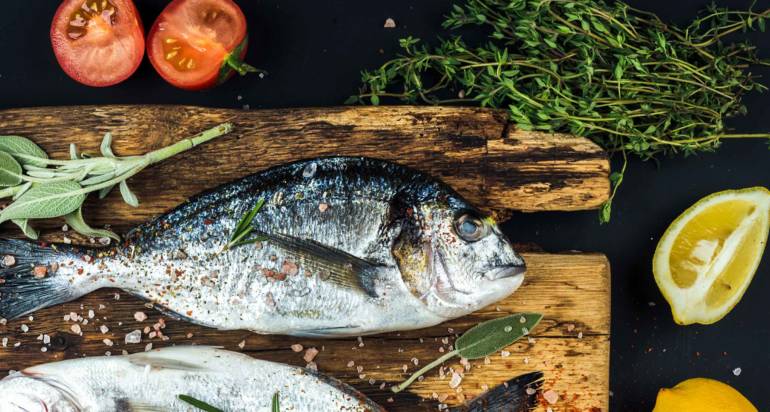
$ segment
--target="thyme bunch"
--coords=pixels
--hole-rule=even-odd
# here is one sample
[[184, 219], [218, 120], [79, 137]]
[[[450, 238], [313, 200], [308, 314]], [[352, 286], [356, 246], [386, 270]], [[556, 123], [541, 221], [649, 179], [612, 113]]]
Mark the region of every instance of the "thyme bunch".
[[601, 210], [601, 222], [609, 221], [612, 201], [623, 176], [629, 154], [648, 161], [662, 155], [685, 155], [717, 149], [724, 139], [753, 138], [770, 138], [770, 133], [746, 134], [729, 132], [724, 119], [748, 111], [741, 99], [746, 92], [767, 90], [750, 71], [750, 64], [769, 64], [757, 57], [755, 47], [746, 42], [725, 42], [728, 35], [749, 30], [765, 30], [770, 11], [737, 11], [710, 6], [685, 27], [667, 24], [654, 14], [634, 8], [622, 2], [606, 3], [601, 0], [464, 0], [454, 5], [444, 22], [444, 27], [455, 30], [471, 26], [483, 26], [490, 37], [484, 44], [470, 45], [457, 34], [432, 48], [412, 36], [400, 39], [403, 54], [374, 70], [362, 72], [362, 88], [348, 102], [379, 104], [381, 98], [396, 98], [408, 103], [423, 102], [431, 104], [468, 103], [508, 109], [511, 120], [521, 129], [565, 132], [588, 137], [612, 154], [621, 154], [625, 162], [622, 170], [611, 175], [613, 190], [610, 199]]

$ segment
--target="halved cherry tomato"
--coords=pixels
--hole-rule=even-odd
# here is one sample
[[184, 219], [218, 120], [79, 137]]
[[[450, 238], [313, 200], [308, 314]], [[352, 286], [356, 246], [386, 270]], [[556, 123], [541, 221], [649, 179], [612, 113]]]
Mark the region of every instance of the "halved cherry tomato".
[[130, 0], [65, 0], [59, 7], [51, 25], [50, 36], [54, 52], [61, 67], [71, 78], [83, 84], [98, 87], [110, 86], [122, 82], [133, 74], [139, 66], [143, 57], [145, 44], [143, 26], [134, 3]]
[[152, 26], [148, 39], [148, 55], [152, 64], [160, 75], [171, 84], [177, 87], [190, 90], [200, 90], [220, 84], [237, 72], [243, 75], [258, 70], [242, 61], [246, 53], [248, 43], [247, 24], [245, 16], [237, 4], [230, 0], [174, 0], [165, 9]]

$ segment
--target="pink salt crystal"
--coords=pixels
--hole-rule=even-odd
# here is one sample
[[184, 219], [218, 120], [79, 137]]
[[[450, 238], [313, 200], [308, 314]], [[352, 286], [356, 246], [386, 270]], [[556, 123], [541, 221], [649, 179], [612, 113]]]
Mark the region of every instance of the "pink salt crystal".
[[135, 320], [139, 322], [142, 322], [146, 320], [147, 319], [147, 315], [143, 312], [135, 312], [134, 315]]
[[306, 368], [314, 371], [318, 371], [318, 368], [316, 363], [311, 361], [307, 363]]
[[303, 358], [306, 362], [311, 363], [315, 358], [319, 352], [315, 347], [311, 347], [306, 350], [304, 355]]
[[295, 344], [291, 345], [292, 352], [297, 352], [297, 353], [302, 351], [303, 350], [303, 346], [300, 344]]
[[35, 266], [33, 270], [33, 274], [35, 278], [40, 279], [45, 277], [49, 269], [45, 266]]
[[396, 24], [393, 18], [387, 18], [384, 23], [384, 28], [395, 28], [396, 26]]
[[557, 403], [559, 399], [559, 395], [554, 391], [552, 390], [548, 390], [543, 393], [543, 397], [549, 404], [553, 404]]
[[81, 328], [79, 324], [72, 324], [70, 328], [73, 333], [80, 335], [82, 332]]
[[16, 264], [16, 260], [14, 256], [10, 255], [5, 255], [3, 258], [3, 265], [6, 267], [11, 267], [15, 265]]
[[286, 260], [288, 261], [284, 261], [281, 268], [281, 272], [287, 275], [292, 276], [296, 275], [298, 272], [298, 266], [293, 262]]
[[355, 364], [356, 363], [352, 360], [347, 363], [347, 367], [350, 368], [354, 366]]
[[320, 212], [323, 213], [327, 210], [328, 210], [329, 206], [328, 204], [324, 203], [320, 203], [318, 207]]

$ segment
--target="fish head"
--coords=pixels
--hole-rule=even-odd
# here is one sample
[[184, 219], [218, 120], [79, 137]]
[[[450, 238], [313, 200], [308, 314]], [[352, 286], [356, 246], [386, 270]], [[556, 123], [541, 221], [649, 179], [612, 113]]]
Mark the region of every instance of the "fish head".
[[521, 285], [526, 269], [524, 261], [514, 250], [508, 240], [491, 217], [485, 216], [458, 196], [451, 194], [433, 201], [420, 203], [413, 207], [402, 220], [401, 231], [394, 242], [392, 251], [406, 286], [431, 312], [445, 318], [456, 318], [484, 307], [510, 295]]
[[81, 410], [77, 403], [73, 400], [71, 392], [59, 383], [41, 376], [30, 375], [23, 372], [17, 372], [0, 381], [0, 411], [7, 412], [77, 412]]

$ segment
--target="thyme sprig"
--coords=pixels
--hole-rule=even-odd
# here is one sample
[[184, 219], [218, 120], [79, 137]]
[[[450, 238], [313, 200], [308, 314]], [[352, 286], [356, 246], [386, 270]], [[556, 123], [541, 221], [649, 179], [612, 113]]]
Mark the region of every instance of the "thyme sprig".
[[[634, 8], [622, 2], [606, 3], [601, 0], [466, 0], [454, 5], [443, 25], [452, 30], [473, 26], [485, 27], [490, 39], [482, 44], [469, 44], [456, 35], [431, 48], [412, 36], [399, 40], [403, 54], [374, 70], [362, 72], [362, 89], [347, 102], [379, 104], [382, 98], [394, 98], [411, 103], [420, 101], [432, 104], [469, 103], [508, 109], [511, 120], [521, 129], [566, 132], [590, 138], [611, 153], [630, 154], [647, 161], [661, 155], [689, 154], [717, 149], [724, 139], [770, 138], [770, 133], [745, 134], [730, 132], [725, 125], [725, 118], [748, 111], [740, 100], [746, 92], [767, 90], [751, 72], [750, 64], [769, 64], [757, 57], [755, 47], [746, 42], [725, 43], [725, 36], [749, 30], [765, 31], [770, 9], [762, 11], [734, 11], [712, 5], [685, 27], [667, 24], [654, 14]], [[601, 211], [600, 220], [609, 221], [612, 199], [624, 176], [621, 170], [612, 175], [613, 195]]]

